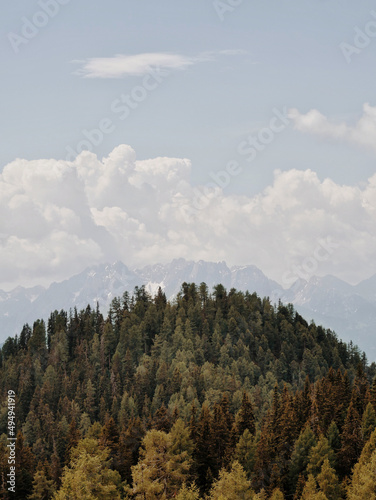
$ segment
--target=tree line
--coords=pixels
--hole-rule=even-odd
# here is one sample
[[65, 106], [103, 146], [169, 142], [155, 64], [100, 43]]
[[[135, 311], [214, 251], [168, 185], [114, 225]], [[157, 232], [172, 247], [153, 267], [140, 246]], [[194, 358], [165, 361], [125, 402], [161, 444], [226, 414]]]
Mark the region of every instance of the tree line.
[[153, 298], [142, 287], [113, 300], [106, 318], [95, 308], [52, 312], [47, 322], [36, 320], [32, 327], [25, 325], [19, 336], [7, 339], [0, 352], [0, 389], [4, 403], [9, 388], [17, 393], [17, 492], [10, 497], [6, 488], [7, 458], [7, 408], [3, 404], [0, 411], [0, 498], [40, 499], [97, 498], [175, 498], [326, 499], [331, 500], [360, 498], [361, 484], [372, 491], [371, 477], [376, 465], [375, 451], [376, 401], [375, 364], [368, 366], [366, 357], [356, 346], [340, 341], [334, 333], [302, 318], [291, 305], [273, 304], [267, 299], [218, 285], [210, 293], [207, 286], [184, 283], [176, 299], [168, 302], [161, 288]]

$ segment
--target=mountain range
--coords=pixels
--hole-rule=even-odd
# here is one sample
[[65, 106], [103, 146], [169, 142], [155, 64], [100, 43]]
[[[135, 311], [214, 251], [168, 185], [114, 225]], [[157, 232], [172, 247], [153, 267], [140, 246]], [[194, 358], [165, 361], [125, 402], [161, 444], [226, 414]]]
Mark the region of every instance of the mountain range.
[[121, 295], [126, 291], [132, 292], [135, 286], [145, 285], [147, 291], [153, 295], [161, 287], [169, 300], [178, 293], [183, 282], [206, 283], [210, 289], [221, 282], [229, 291], [232, 287], [242, 291], [256, 292], [260, 297], [268, 297], [274, 302], [292, 303], [297, 311], [308, 321], [313, 320], [318, 324], [335, 331], [339, 338], [347, 342], [352, 341], [365, 351], [369, 361], [376, 361], [376, 275], [354, 286], [333, 276], [313, 277], [307, 281], [299, 279], [287, 290], [276, 282], [270, 279], [254, 265], [228, 267], [225, 262], [187, 261], [183, 259], [176, 259], [168, 264], [158, 264], [132, 270], [121, 262], [92, 266], [79, 274], [59, 283], [53, 283], [47, 288], [40, 286], [30, 288], [18, 287], [8, 292], [0, 291], [0, 342], [19, 333], [26, 322], [32, 325], [35, 320], [41, 318], [47, 320], [52, 311], [57, 310], [83, 309], [89, 304], [95, 308], [97, 301], [102, 312], [106, 313], [113, 298]]

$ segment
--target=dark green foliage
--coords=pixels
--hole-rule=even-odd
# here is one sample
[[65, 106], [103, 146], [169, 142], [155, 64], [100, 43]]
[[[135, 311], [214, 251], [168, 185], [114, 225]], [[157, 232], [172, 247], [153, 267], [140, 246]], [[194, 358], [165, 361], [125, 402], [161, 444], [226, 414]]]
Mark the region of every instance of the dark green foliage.
[[[0, 352], [0, 389], [3, 399], [10, 388], [17, 393], [16, 427], [25, 434], [19, 445], [21, 465], [20, 484], [22, 495], [59, 485], [63, 468], [69, 460], [70, 454], [81, 438], [91, 437], [110, 450], [112, 467], [131, 485], [131, 468], [138, 463], [140, 445], [147, 431], [153, 429], [168, 433], [179, 417], [188, 425], [193, 445], [192, 478], [203, 493], [207, 493], [223, 467], [229, 468], [234, 460], [241, 460], [256, 491], [264, 489], [268, 495], [276, 488], [291, 496], [304, 487], [309, 460], [305, 455], [324, 434], [337, 458], [336, 467], [341, 479], [349, 473], [375, 423], [376, 389], [369, 384], [373, 371], [365, 366], [364, 359], [357, 348], [339, 341], [333, 332], [307, 322], [289, 305], [273, 305], [268, 299], [216, 285], [211, 295], [205, 283], [198, 285], [184, 283], [176, 299], [168, 303], [162, 289], [152, 299], [143, 286], [114, 300], [105, 319], [97, 309], [52, 312], [46, 324], [38, 319], [31, 328], [25, 324], [19, 337], [7, 339]], [[0, 414], [0, 435], [6, 432], [6, 415], [3, 410]], [[46, 462], [49, 468], [39, 468], [36, 475], [35, 464]]]
[[339, 470], [343, 476], [348, 476], [359, 457], [363, 446], [363, 439], [361, 425], [361, 419], [353, 401], [351, 401], [347, 414], [341, 438], [342, 445], [338, 455], [339, 463]]
[[250, 397], [246, 392], [243, 392], [242, 402], [238, 413], [236, 417], [236, 430], [238, 439], [244, 432], [247, 428], [251, 434], [255, 434], [255, 418], [254, 414], [253, 407]]

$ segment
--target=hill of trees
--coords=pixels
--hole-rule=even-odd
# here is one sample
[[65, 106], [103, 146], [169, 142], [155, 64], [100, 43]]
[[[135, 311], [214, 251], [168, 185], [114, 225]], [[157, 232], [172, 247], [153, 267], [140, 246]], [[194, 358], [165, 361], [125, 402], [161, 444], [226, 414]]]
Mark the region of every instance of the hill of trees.
[[[161, 290], [151, 298], [142, 287], [113, 300], [107, 318], [94, 309], [53, 312], [46, 323], [37, 319], [32, 328], [26, 324], [18, 337], [7, 339], [0, 352], [0, 496], [4, 499], [169, 499], [318, 499], [325, 500], [374, 498], [376, 493], [376, 394], [375, 365], [368, 366], [365, 355], [355, 346], [342, 343], [332, 331], [308, 323], [289, 305], [274, 305], [254, 294], [244, 293], [217, 285], [210, 294], [207, 286], [184, 283], [176, 299], [169, 303]], [[7, 397], [9, 389], [16, 393], [16, 494], [8, 491], [8, 414]]]

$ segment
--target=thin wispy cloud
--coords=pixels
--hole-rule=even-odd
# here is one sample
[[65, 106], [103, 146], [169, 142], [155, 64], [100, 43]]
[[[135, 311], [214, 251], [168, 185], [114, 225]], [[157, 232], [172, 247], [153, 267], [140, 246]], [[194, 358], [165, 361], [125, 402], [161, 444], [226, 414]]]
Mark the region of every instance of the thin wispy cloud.
[[298, 109], [290, 109], [289, 116], [293, 121], [295, 129], [299, 131], [333, 139], [342, 140], [360, 146], [365, 146], [376, 151], [376, 106], [372, 107], [368, 102], [363, 105], [363, 114], [354, 125], [349, 125], [344, 122], [333, 122], [317, 110], [313, 109], [305, 114], [300, 113]]
[[129, 76], [141, 76], [146, 74], [157, 68], [161, 70], [184, 70], [193, 65], [204, 62], [214, 60], [220, 56], [231, 56], [244, 54], [244, 50], [232, 49], [227, 50], [203, 52], [196, 56], [188, 56], [174, 53], [158, 52], [141, 53], [132, 55], [118, 54], [112, 57], [89, 58], [83, 61], [73, 61], [82, 65], [75, 73], [79, 76], [86, 78], [100, 78], [104, 79], [117, 78], [123, 78]]

